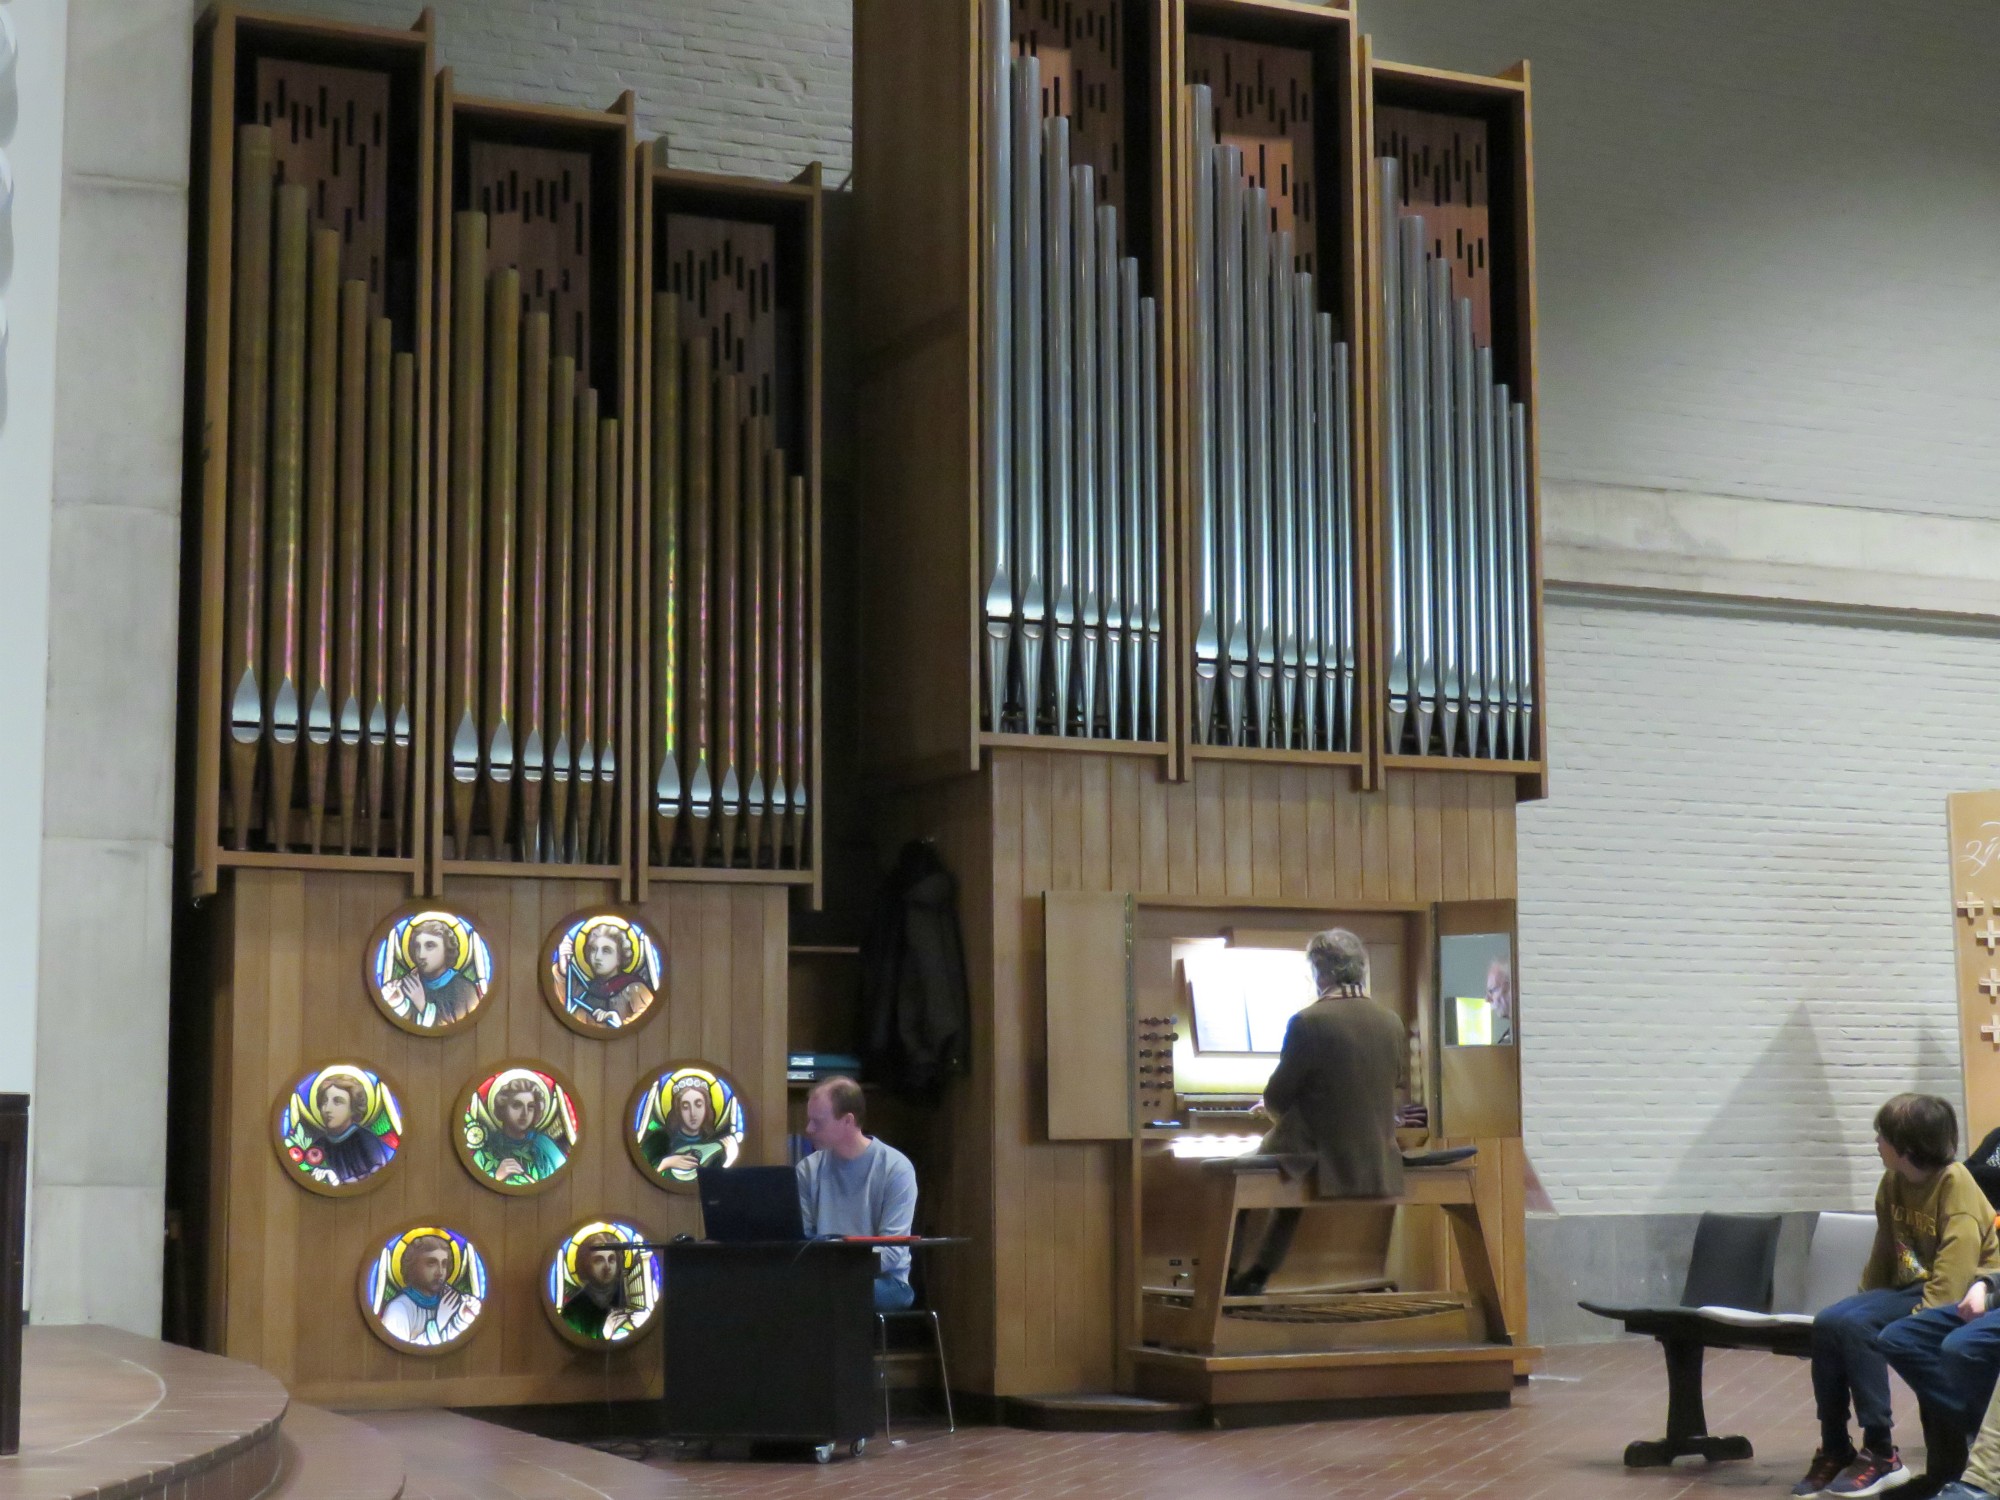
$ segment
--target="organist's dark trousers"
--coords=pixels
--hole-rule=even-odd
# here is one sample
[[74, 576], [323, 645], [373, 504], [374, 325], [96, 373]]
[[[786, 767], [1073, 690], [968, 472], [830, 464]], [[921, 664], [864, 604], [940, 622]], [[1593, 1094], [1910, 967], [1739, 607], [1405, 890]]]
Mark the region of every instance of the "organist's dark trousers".
[[[1269, 1211], [1269, 1220], [1259, 1248], [1251, 1263], [1251, 1269], [1267, 1279], [1280, 1268], [1288, 1254], [1302, 1217], [1303, 1210], [1298, 1208], [1282, 1208]], [[1239, 1231], [1234, 1242], [1235, 1248], [1230, 1269], [1233, 1274], [1244, 1243], [1243, 1225], [1239, 1224]]]

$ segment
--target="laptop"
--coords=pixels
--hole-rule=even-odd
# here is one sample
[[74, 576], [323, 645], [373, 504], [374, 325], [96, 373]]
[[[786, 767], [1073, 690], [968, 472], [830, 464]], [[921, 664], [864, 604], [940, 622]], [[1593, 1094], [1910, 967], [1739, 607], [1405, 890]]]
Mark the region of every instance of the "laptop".
[[711, 1241], [729, 1243], [799, 1241], [805, 1239], [796, 1175], [792, 1167], [704, 1167], [697, 1170], [697, 1189], [702, 1211], [704, 1237]]

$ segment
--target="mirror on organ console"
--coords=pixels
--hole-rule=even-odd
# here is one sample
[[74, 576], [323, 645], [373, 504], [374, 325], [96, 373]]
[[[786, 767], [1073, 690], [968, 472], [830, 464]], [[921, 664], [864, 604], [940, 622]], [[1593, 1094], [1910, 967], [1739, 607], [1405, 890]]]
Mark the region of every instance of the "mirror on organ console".
[[1519, 1051], [1521, 1016], [1519, 1001], [1515, 906], [1509, 901], [1439, 903], [1432, 912], [1434, 1004], [1427, 1007], [1438, 1046], [1433, 1055], [1433, 1131], [1455, 1142], [1519, 1137], [1521, 1128]]
[[1440, 1009], [1439, 1032], [1445, 1046], [1511, 1046], [1515, 1043], [1514, 972], [1512, 934], [1504, 932], [1444, 935], [1439, 937], [1438, 953]]

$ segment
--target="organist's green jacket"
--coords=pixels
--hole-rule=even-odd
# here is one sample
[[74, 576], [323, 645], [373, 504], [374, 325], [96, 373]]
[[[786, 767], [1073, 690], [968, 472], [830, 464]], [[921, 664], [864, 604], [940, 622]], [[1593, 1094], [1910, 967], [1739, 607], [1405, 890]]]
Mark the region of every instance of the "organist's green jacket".
[[1402, 1020], [1391, 1010], [1355, 988], [1326, 994], [1294, 1016], [1289, 1024], [1278, 1065], [1268, 1081], [1263, 1100], [1279, 1120], [1259, 1148], [1264, 1153], [1310, 1155], [1317, 1157], [1317, 1190], [1322, 1197], [1395, 1196], [1403, 1190], [1403, 1163], [1393, 1134], [1397, 1084], [1406, 1062], [1407, 1047]]

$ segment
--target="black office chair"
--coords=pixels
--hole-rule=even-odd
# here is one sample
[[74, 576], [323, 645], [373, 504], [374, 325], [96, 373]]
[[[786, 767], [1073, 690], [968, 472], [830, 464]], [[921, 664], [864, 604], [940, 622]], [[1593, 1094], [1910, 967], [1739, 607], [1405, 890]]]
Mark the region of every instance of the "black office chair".
[[1701, 1314], [1697, 1308], [1718, 1307], [1757, 1313], [1771, 1312], [1780, 1216], [1703, 1213], [1698, 1224], [1680, 1304], [1674, 1307], [1618, 1308], [1581, 1300], [1583, 1309], [1623, 1323], [1628, 1332], [1650, 1335], [1662, 1345], [1670, 1388], [1666, 1434], [1663, 1440], [1630, 1442], [1623, 1459], [1628, 1467], [1665, 1466], [1679, 1456], [1698, 1455], [1712, 1461], [1751, 1458], [1754, 1450], [1746, 1436], [1709, 1436], [1701, 1387], [1705, 1348], [1755, 1348], [1790, 1354], [1795, 1343], [1809, 1346], [1810, 1326], [1769, 1329], [1739, 1327]]
[[949, 1434], [957, 1431], [940, 1320], [935, 1310], [930, 1307], [922, 1272], [923, 1257], [913, 1253], [911, 1259], [911, 1284], [916, 1298], [908, 1309], [877, 1312], [877, 1380], [881, 1387], [883, 1407], [883, 1435], [885, 1440], [892, 1440], [890, 1383], [884, 1363], [889, 1356], [889, 1335], [892, 1324], [920, 1323], [928, 1319], [935, 1353], [939, 1383], [945, 1402]]

